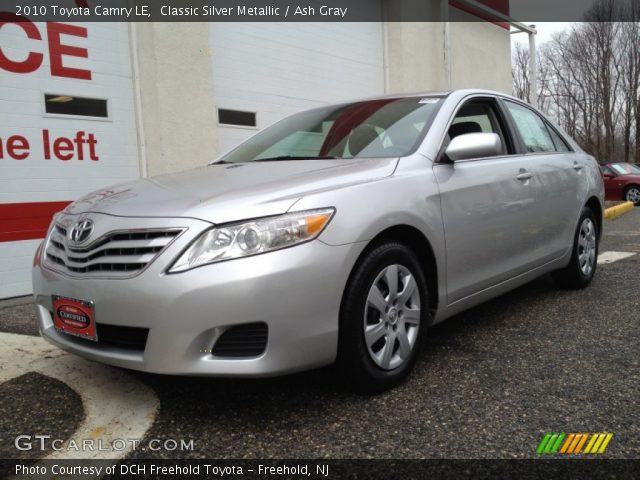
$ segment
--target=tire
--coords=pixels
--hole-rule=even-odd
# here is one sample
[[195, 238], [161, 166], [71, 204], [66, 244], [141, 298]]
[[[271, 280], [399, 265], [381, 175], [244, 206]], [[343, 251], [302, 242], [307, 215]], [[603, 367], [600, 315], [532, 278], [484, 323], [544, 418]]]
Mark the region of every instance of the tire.
[[640, 206], [640, 185], [630, 185], [625, 188], [624, 194], [624, 200], [633, 202], [635, 206]]
[[[348, 387], [362, 393], [379, 393], [400, 383], [411, 370], [424, 343], [429, 317], [427, 282], [418, 258], [411, 249], [399, 242], [389, 241], [373, 247], [363, 255], [354, 268], [344, 293], [340, 314], [337, 367], [339, 374]], [[393, 278], [398, 284], [394, 294]]]
[[586, 206], [582, 211], [574, 237], [571, 260], [567, 267], [552, 274], [556, 284], [562, 288], [575, 290], [584, 288], [589, 285], [593, 278], [597, 269], [597, 262], [599, 243], [599, 238], [598, 225], [593, 211]]

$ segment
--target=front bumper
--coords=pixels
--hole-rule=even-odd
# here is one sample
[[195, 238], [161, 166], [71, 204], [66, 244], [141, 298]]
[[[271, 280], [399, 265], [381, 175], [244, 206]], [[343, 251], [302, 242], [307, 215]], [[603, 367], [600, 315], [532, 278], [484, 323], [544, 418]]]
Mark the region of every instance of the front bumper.
[[[188, 229], [139, 275], [125, 279], [72, 277], [43, 267], [39, 248], [34, 261], [33, 283], [40, 332], [45, 339], [65, 350], [99, 362], [142, 371], [171, 374], [226, 376], [272, 376], [331, 364], [336, 358], [339, 310], [342, 295], [350, 272], [364, 244], [329, 246], [318, 240], [275, 252], [213, 264], [177, 274], [165, 274], [166, 269], [188, 243], [211, 224], [197, 220], [179, 220]], [[136, 351], [75, 338], [58, 332], [52, 325], [52, 294], [94, 302], [96, 324], [149, 328], [144, 350]], [[265, 352], [255, 358], [227, 358], [214, 355], [210, 352], [217, 339], [231, 326], [262, 321], [268, 325], [268, 340]]]

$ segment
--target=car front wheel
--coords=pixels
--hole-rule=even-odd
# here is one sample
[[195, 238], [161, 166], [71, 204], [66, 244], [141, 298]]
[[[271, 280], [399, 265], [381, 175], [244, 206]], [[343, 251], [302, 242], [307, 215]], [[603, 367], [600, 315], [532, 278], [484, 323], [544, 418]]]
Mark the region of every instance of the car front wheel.
[[418, 258], [412, 250], [400, 243], [386, 242], [368, 251], [357, 264], [349, 280], [342, 303], [339, 334], [338, 363], [339, 372], [350, 387], [362, 392], [374, 393], [385, 390], [399, 383], [408, 373], [415, 362], [426, 334], [428, 315], [427, 283]]

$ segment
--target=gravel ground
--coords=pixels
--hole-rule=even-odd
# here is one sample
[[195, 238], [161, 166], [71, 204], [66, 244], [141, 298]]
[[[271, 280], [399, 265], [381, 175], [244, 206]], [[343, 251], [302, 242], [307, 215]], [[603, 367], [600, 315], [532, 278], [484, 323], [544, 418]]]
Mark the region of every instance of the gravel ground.
[[[358, 396], [344, 391], [334, 383], [331, 368], [277, 379], [248, 381], [176, 377], [132, 373], [158, 393], [162, 408], [147, 437], [195, 440], [194, 452], [136, 452], [133, 457], [288, 458], [534, 458], [536, 446], [545, 432], [614, 432], [605, 456], [609, 458], [640, 458], [640, 298], [637, 285], [640, 255], [599, 267], [595, 281], [583, 292], [558, 291], [547, 276], [432, 328], [427, 345], [408, 381], [395, 390], [373, 397]], [[607, 224], [601, 251], [640, 252], [640, 208]], [[0, 330], [33, 334], [33, 307], [25, 302], [21, 305], [0, 305]]]
[[[81, 398], [77, 393], [61, 381], [32, 372], [0, 384], [0, 396], [3, 400], [0, 405], [0, 458], [7, 458], [26, 459], [33, 458], [33, 453], [28, 450], [19, 450], [14, 447], [14, 440], [19, 435], [50, 435], [54, 438], [68, 438], [75, 432], [83, 418], [82, 414], [83, 410]], [[43, 454], [51, 452], [50, 444], [46, 442]], [[36, 439], [30, 438], [32, 444], [40, 445]], [[26, 440], [21, 443], [22, 447], [26, 447]]]

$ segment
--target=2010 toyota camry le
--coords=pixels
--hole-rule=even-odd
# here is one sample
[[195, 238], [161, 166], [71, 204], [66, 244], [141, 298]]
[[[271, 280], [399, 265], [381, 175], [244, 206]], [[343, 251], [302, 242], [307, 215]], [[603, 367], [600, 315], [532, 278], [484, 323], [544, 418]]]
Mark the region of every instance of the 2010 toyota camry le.
[[126, 368], [166, 374], [256, 377], [277, 375], [333, 364], [351, 385], [365, 391], [381, 391], [398, 383], [410, 370], [432, 325], [549, 272], [562, 288], [584, 289], [594, 277], [603, 220], [603, 181], [596, 161], [540, 112], [515, 98], [485, 90], [459, 90], [384, 97], [326, 106], [293, 115], [265, 129], [209, 165], [189, 171], [143, 179], [89, 194], [56, 215], [34, 259], [33, 280], [41, 336], [59, 347], [92, 360]]

